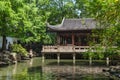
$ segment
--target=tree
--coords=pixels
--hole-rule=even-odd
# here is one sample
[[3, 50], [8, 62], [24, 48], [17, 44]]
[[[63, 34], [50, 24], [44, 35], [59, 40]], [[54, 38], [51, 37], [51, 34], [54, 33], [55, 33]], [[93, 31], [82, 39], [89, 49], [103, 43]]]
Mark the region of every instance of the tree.
[[11, 33], [13, 30], [14, 32], [15, 26], [13, 26], [13, 24], [16, 25], [17, 24], [16, 19], [16, 15], [14, 11], [15, 10], [12, 10], [11, 2], [9, 0], [3, 1], [5, 0], [1, 0], [0, 3], [0, 34], [3, 38], [3, 42], [2, 46], [3, 44], [2, 49], [5, 50], [6, 49], [6, 45], [5, 47], [7, 41], [6, 40], [6, 36], [10, 35], [8, 34]]
[[[44, 11], [44, 6], [48, 6], [48, 2], [47, 4], [45, 1], [49, 2], [49, 0], [5, 0], [7, 1], [1, 0], [0, 3], [0, 32], [1, 36], [3, 36], [3, 44], [2, 49], [5, 50], [6, 48], [6, 36], [11, 36], [16, 37], [25, 42], [36, 41], [42, 41], [43, 43], [43, 39], [46, 39], [47, 38], [45, 32], [46, 32], [45, 23], [48, 17], [49, 13], [46, 9]], [[43, 5], [44, 4], [46, 5]]]
[[[102, 46], [101, 47], [103, 50], [104, 51], [104, 55], [105, 57], [109, 57], [113, 55], [119, 55], [120, 45], [119, 40], [120, 42], [120, 22], [119, 24], [120, 18], [120, 10], [119, 12], [120, 7], [119, 4], [120, 6], [120, 1], [116, 0], [91, 0], [93, 1], [89, 1], [89, 5], [87, 5], [86, 10], [90, 11], [89, 12], [89, 16], [94, 17], [96, 20], [97, 21], [99, 22], [99, 28], [101, 25], [102, 30], [96, 31], [95, 34], [99, 36], [100, 40], [100, 45], [98, 46]], [[104, 48], [103, 48], [102, 47], [104, 46]], [[112, 47], [115, 46], [117, 47]]]

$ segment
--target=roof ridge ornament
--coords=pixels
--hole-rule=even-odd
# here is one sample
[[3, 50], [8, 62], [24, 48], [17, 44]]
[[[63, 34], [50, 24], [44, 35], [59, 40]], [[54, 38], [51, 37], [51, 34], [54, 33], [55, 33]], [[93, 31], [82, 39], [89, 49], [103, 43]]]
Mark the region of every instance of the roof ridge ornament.
[[61, 24], [63, 25], [64, 21], [65, 21], [65, 17], [64, 16]]

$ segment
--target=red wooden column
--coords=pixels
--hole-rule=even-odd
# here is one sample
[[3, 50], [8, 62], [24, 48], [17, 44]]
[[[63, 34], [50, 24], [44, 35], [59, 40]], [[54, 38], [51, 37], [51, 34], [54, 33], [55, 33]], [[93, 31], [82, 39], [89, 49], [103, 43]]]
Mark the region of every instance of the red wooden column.
[[74, 34], [72, 32], [72, 45], [74, 45]]

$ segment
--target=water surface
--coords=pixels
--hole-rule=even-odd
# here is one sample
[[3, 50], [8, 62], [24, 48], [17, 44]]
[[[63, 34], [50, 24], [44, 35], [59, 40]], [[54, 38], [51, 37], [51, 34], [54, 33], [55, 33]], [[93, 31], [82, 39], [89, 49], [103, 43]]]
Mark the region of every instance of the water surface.
[[[105, 74], [101, 71], [105, 68], [107, 68], [105, 61], [99, 62], [100, 61], [96, 62], [93, 62], [92, 66], [91, 64], [90, 66], [88, 61], [76, 61], [76, 64], [72, 64], [72, 60], [62, 60], [59, 65], [56, 60], [46, 60], [46, 61], [43, 65], [41, 62], [41, 58], [34, 58], [30, 60], [23, 61], [14, 65], [12, 65], [5, 67], [0, 68], [0, 80], [40, 80], [39, 77], [42, 80], [44, 79], [42, 79], [41, 77], [44, 77], [43, 74], [49, 77], [45, 78], [44, 80], [51, 80], [55, 79], [53, 80], [110, 80], [109, 77], [105, 76]], [[33, 77], [31, 78], [26, 78], [28, 77]], [[55, 77], [53, 78], [50, 77]], [[20, 79], [17, 78], [22, 78]], [[18, 77], [15, 77], [16, 76]], [[34, 78], [36, 79], [33, 79]]]

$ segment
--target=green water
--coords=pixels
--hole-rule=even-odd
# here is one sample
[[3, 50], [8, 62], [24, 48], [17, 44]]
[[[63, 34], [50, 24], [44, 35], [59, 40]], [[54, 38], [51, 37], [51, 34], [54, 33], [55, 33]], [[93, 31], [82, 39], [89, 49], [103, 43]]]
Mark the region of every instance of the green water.
[[5, 67], [1, 67], [0, 70], [0, 80], [110, 80], [109, 78], [105, 76], [105, 75], [102, 71], [102, 69], [106, 68], [105, 63], [106, 62], [93, 62], [93, 64], [91, 65], [89, 65], [88, 61], [76, 61], [76, 64], [74, 65], [72, 64], [72, 60], [64, 60], [59, 63], [61, 64], [57, 64], [57, 61], [55, 60], [47, 60], [43, 65], [41, 62], [41, 58], [34, 58], [30, 60], [23, 61], [14, 65], [12, 65]]

